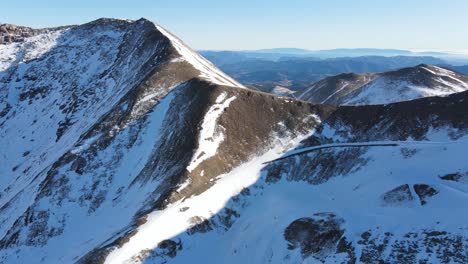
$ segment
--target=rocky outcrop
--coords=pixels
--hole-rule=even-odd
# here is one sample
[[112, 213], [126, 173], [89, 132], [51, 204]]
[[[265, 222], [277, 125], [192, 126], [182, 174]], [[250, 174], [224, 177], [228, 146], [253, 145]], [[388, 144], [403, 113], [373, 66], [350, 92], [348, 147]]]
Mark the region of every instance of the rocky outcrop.
[[66, 27], [48, 28], [40, 29], [36, 29], [28, 27], [14, 25], [12, 24], [0, 24], [0, 45], [4, 43], [4, 45], [12, 43], [24, 42], [26, 38], [32, 37], [42, 33], [45, 33], [49, 31], [56, 30], [62, 28], [68, 28]]
[[410, 188], [408, 184], [406, 184], [397, 187], [387, 192], [382, 196], [382, 200], [385, 205], [398, 205], [407, 203], [413, 200], [414, 199], [411, 193], [411, 192]]
[[432, 197], [439, 193], [440, 192], [433, 187], [432, 187], [426, 184], [416, 184], [413, 186], [416, 194], [418, 195], [421, 205], [425, 205], [431, 197]]
[[317, 260], [324, 261], [326, 256], [335, 253], [338, 243], [344, 232], [341, 226], [344, 221], [332, 213], [319, 213], [310, 218], [301, 218], [294, 221], [285, 229], [284, 234], [285, 239], [289, 242], [288, 249], [293, 250], [299, 248], [303, 257], [306, 258], [312, 255]]

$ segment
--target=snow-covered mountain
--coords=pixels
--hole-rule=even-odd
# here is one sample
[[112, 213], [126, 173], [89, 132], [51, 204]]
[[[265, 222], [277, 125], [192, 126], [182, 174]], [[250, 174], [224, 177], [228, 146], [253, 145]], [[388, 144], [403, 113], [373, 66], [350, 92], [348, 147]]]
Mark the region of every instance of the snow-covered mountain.
[[41, 30], [19, 41], [0, 46], [0, 263], [315, 263], [319, 262], [336, 263], [408, 263], [421, 262], [466, 263], [468, 246], [468, 215], [465, 211], [468, 197], [468, 165], [463, 154], [468, 146], [468, 92], [385, 105], [355, 106], [338, 106], [314, 104], [250, 90], [224, 74], [165, 29], [144, 19], [136, 21], [101, 19], [84, 25]]
[[342, 74], [326, 78], [315, 83], [298, 96], [300, 99], [318, 103], [354, 105], [379, 104], [411, 100], [424, 97], [435, 96], [445, 96], [449, 94], [460, 92], [468, 90], [468, 76], [443, 68], [435, 66], [422, 64], [417, 66], [388, 72], [363, 74]]

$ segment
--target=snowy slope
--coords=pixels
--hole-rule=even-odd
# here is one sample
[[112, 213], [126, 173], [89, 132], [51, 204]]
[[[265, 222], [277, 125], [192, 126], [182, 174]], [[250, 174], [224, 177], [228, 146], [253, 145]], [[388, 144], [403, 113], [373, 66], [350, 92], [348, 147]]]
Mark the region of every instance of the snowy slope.
[[[107, 259], [107, 263], [120, 263], [134, 254], [133, 260], [145, 259], [147, 263], [185, 263], [190, 262], [223, 263], [352, 263], [354, 258], [365, 263], [376, 263], [381, 259], [391, 263], [416, 263], [421, 259], [435, 264], [440, 262], [461, 263], [466, 261], [467, 229], [468, 216], [464, 210], [468, 188], [467, 184], [442, 180], [438, 176], [468, 170], [466, 166], [459, 167], [464, 161], [460, 155], [467, 146], [466, 138], [462, 144], [450, 142], [443, 145], [431, 145], [407, 144], [403, 147], [389, 148], [370, 148], [359, 158], [370, 159], [366, 167], [344, 175], [337, 173], [334, 178], [320, 185], [310, 185], [302, 181], [289, 180], [295, 175], [285, 171], [280, 180], [274, 183], [267, 182], [268, 169], [245, 167], [223, 176], [222, 180], [228, 181], [233, 177], [254, 177], [256, 182], [240, 194], [225, 205], [225, 211], [218, 212], [216, 204], [205, 203], [209, 201], [216, 201], [228, 193], [232, 185], [220, 183], [202, 195], [175, 205], [166, 211], [156, 213], [148, 218], [148, 222], [140, 228], [140, 232], [125, 245], [111, 254]], [[292, 223], [300, 218], [327, 219], [321, 226], [317, 223], [317, 229], [305, 226], [301, 236], [292, 238], [290, 242], [285, 239], [285, 232]], [[411, 185], [411, 200], [388, 204], [382, 199], [388, 191], [406, 184]], [[437, 195], [427, 199], [427, 204], [421, 205], [420, 200], [412, 188], [418, 184], [427, 184], [438, 191]], [[152, 248], [168, 237], [181, 245], [180, 249], [175, 248], [175, 257], [168, 256], [164, 248], [153, 251], [145, 251], [141, 249]], [[336, 250], [340, 241], [351, 242], [354, 249], [350, 252]], [[407, 147], [416, 152], [411, 158], [405, 157], [402, 153]], [[427, 246], [432, 239], [439, 239], [444, 242]], [[320, 229], [332, 229], [321, 238]], [[264, 157], [259, 157], [254, 163], [262, 162]], [[197, 200], [205, 201], [201, 208]], [[333, 231], [339, 233], [335, 239], [332, 235]], [[456, 248], [457, 242], [462, 246], [461, 250]], [[168, 234], [161, 237], [151, 234]], [[205, 206], [212, 209], [208, 214]], [[371, 237], [366, 241], [367, 231]], [[311, 250], [316, 245], [320, 250]], [[314, 153], [307, 158], [314, 159]], [[340, 154], [332, 150], [328, 153]], [[375, 253], [371, 246], [375, 243]], [[382, 253], [377, 248], [385, 248]], [[307, 242], [312, 245], [308, 250]], [[405, 249], [410, 246], [414, 251]], [[186, 211], [179, 210], [188, 207]], [[208, 196], [215, 195], [215, 199]]]
[[335, 104], [353, 105], [380, 104], [412, 100], [423, 97], [438, 96], [445, 96], [450, 94], [468, 90], [468, 77], [462, 74], [451, 71], [440, 67], [428, 65], [419, 65], [415, 67], [400, 69], [400, 70], [382, 73], [360, 74], [343, 74], [326, 78], [314, 84], [303, 92], [299, 97], [300, 99], [315, 102]]
[[365, 262], [426, 262], [466, 263], [467, 232], [467, 214], [461, 209], [467, 200], [467, 168], [462, 154], [468, 143], [467, 93], [382, 105], [340, 107], [308, 103], [246, 89], [211, 65], [167, 31], [147, 20], [125, 20], [101, 19], [84, 25], [55, 29], [47, 29], [23, 42], [0, 46], [1, 80], [0, 142], [4, 148], [0, 148], [0, 263], [179, 263], [194, 262], [223, 263], [316, 263], [320, 261], [332, 263]]
[[[106, 263], [179, 263], [194, 262], [227, 263], [353, 263], [357, 261], [364, 263], [416, 263], [420, 262], [439, 263], [464, 263], [468, 260], [466, 252], [468, 245], [467, 226], [468, 214], [464, 210], [468, 192], [468, 168], [463, 154], [468, 144], [468, 122], [465, 103], [468, 94], [464, 93], [446, 98], [431, 98], [393, 105], [351, 108], [340, 108], [321, 121], [322, 126], [295, 139], [287, 138], [272, 145], [281, 149], [288, 140], [295, 149], [281, 155], [270, 152], [253, 157], [247, 162], [226, 174], [220, 175], [216, 184], [202, 194], [170, 204], [168, 208], [151, 213], [135, 235], [121, 247], [115, 247], [106, 259]], [[367, 125], [365, 130], [359, 128], [375, 113], [384, 113]], [[408, 106], [414, 109], [425, 108], [429, 110], [400, 115]], [[404, 125], [406, 129], [393, 129]], [[415, 121], [419, 126], [409, 125]]]
[[[32, 181], [35, 177], [71, 147], [85, 131], [94, 124], [130, 87], [137, 80], [119, 64], [118, 70], [112, 71], [112, 64], [116, 59], [118, 48], [122, 40], [123, 32], [116, 31], [112, 26], [92, 31], [71, 30], [55, 31], [33, 37], [22, 43], [1, 46], [2, 59], [5, 53], [8, 59], [2, 63], [3, 69], [1, 73], [2, 83], [1, 91], [2, 111], [1, 121], [2, 127], [0, 141], [2, 148], [1, 184], [3, 188], [0, 206], [4, 206], [13, 198], [21, 202], [11, 213], [13, 218], [24, 209], [33, 197], [23, 197], [34, 190], [41, 181]], [[100, 47], [84, 42], [80, 34], [91, 33], [90, 38], [102, 42]], [[3, 217], [0, 234], [4, 234], [5, 228], [12, 223], [5, 224]], [[110, 74], [96, 78], [106, 71]]]

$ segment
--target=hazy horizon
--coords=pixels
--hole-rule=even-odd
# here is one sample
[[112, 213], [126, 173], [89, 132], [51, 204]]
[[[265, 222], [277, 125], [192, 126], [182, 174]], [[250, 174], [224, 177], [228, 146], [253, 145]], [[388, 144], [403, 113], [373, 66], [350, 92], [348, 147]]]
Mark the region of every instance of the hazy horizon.
[[296, 48], [312, 50], [346, 49], [363, 48], [412, 50], [447, 51], [467, 52], [468, 35], [462, 32], [468, 25], [466, 14], [468, 7], [468, 1], [456, 0], [440, 1], [432, 0], [379, 2], [368, 0], [347, 1], [333, 0], [327, 2], [298, 0], [285, 2], [281, 1], [251, 1], [243, 0], [222, 2], [206, 0], [194, 2], [184, 1], [170, 2], [144, 0], [132, 3], [119, 0], [104, 0], [97, 3], [89, 1], [64, 2], [56, 0], [43, 1], [19, 0], [3, 6], [1, 22], [36, 27], [46, 27], [85, 23], [101, 17], [132, 19], [146, 18], [163, 26], [181, 38], [196, 50], [252, 50], [278, 48]]
[[202, 51], [240, 51], [238, 52], [261, 51], [275, 50], [286, 49], [294, 49], [312, 52], [326, 51], [341, 50], [378, 50], [382, 51], [386, 50], [405, 51], [417, 53], [424, 53], [435, 52], [455, 54], [468, 55], [468, 49], [450, 49], [452, 50], [444, 49], [413, 49], [385, 48], [363, 47], [350, 48], [342, 47], [332, 48], [316, 49], [312, 49], [292, 47], [272, 47], [268, 48], [248, 49], [196, 49]]

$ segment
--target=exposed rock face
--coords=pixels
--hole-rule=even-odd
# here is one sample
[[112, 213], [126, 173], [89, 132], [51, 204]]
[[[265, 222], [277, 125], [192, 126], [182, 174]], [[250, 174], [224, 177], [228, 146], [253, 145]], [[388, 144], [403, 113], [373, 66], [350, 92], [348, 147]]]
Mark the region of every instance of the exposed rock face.
[[414, 187], [414, 189], [420, 200], [421, 204], [421, 205], [425, 205], [430, 197], [434, 196], [440, 192], [436, 190], [436, 189], [426, 184], [415, 184]]
[[349, 238], [345, 236], [345, 232], [343, 228], [344, 220], [334, 214], [326, 213], [319, 213], [310, 218], [301, 218], [294, 221], [285, 229], [284, 236], [288, 243], [288, 250], [300, 250], [302, 258], [322, 262], [349, 263], [356, 263], [357, 259], [355, 254], [356, 248], [360, 249], [359, 263], [427, 263], [432, 260], [443, 263], [463, 263], [467, 260], [466, 251], [466, 238], [443, 231], [425, 230], [418, 232], [408, 232], [400, 238], [389, 232], [382, 233], [378, 230], [369, 230], [362, 233], [354, 246], [348, 242]]
[[294, 221], [285, 229], [284, 236], [289, 243], [287, 248], [291, 250], [299, 248], [303, 257], [306, 258], [312, 255], [317, 259], [324, 261], [326, 256], [334, 253], [334, 249], [337, 247], [339, 239], [343, 236], [344, 232], [341, 225], [344, 221], [338, 218], [333, 213], [320, 213], [316, 214], [315, 213], [313, 218], [301, 218]]
[[[362, 239], [357, 242], [364, 248], [359, 260], [364, 263], [427, 263], [433, 261], [444, 263], [462, 263], [467, 260], [467, 256], [462, 252], [466, 251], [466, 237], [450, 234], [446, 232], [422, 230], [421, 233], [411, 232], [404, 234], [402, 238], [396, 238], [393, 234], [388, 232], [383, 234], [376, 235], [370, 231], [365, 232], [361, 235]], [[421, 254], [421, 251], [425, 251], [425, 254]]]
[[410, 188], [408, 184], [406, 184], [395, 188], [385, 193], [382, 197], [384, 204], [389, 205], [396, 205], [403, 204], [409, 202], [413, 200], [413, 197], [411, 193]]
[[[101, 19], [84, 25], [53, 29], [0, 47], [0, 158], [0, 263], [185, 263], [190, 262], [231, 263], [297, 263], [315, 261], [342, 263], [420, 262], [466, 263], [468, 217], [463, 210], [453, 210], [466, 205], [464, 174], [468, 169], [464, 157], [468, 127], [467, 92], [394, 104], [365, 106], [335, 106], [314, 104], [246, 89], [186, 46], [176, 37], [159, 26], [143, 19], [136, 21]], [[376, 144], [348, 147], [338, 145], [343, 142]], [[330, 147], [315, 151], [299, 152], [324, 144]]]
[[468, 172], [460, 173], [461, 172], [458, 172], [454, 173], [450, 173], [439, 177], [443, 180], [464, 183], [468, 183]]
[[13, 42], [23, 42], [25, 38], [26, 38], [39, 34], [39, 33], [47, 31], [47, 29], [34, 29], [26, 27], [18, 26], [10, 24], [0, 24], [0, 44], [9, 44]]
[[468, 90], [468, 77], [460, 73], [436, 66], [422, 64], [417, 66], [398, 70], [381, 73], [357, 74], [352, 73], [346, 74], [342, 74], [326, 78], [314, 84], [299, 95], [300, 99], [318, 103], [354, 105], [375, 104], [381, 104], [411, 100], [423, 97], [434, 96], [445, 96], [450, 94]]

